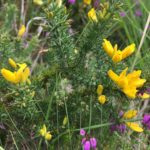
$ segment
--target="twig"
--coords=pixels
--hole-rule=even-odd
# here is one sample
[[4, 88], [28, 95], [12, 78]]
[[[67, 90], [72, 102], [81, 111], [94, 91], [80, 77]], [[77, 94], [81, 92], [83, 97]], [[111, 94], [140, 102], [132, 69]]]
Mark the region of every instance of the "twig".
[[48, 52], [48, 50], [43, 50], [45, 49], [41, 50], [38, 52], [38, 54], [33, 63], [30, 70], [31, 70], [30, 73], [32, 74], [33, 71], [36, 66], [41, 54], [45, 52]]
[[148, 16], [148, 17], [144, 30], [140, 43], [138, 49], [133, 63], [131, 69], [132, 72], [138, 59], [139, 54], [142, 46], [143, 45], [146, 34], [146, 32], [147, 32], [150, 21], [150, 12]]
[[44, 19], [46, 18], [43, 17], [35, 17], [30, 20], [28, 22], [26, 26], [26, 31], [24, 35], [24, 40], [27, 36], [29, 31], [29, 27], [32, 22], [36, 20], [40, 20], [44, 21], [42, 20], [46, 21]]
[[24, 11], [24, 0], [21, 0], [21, 21], [24, 25], [25, 24], [25, 20]]

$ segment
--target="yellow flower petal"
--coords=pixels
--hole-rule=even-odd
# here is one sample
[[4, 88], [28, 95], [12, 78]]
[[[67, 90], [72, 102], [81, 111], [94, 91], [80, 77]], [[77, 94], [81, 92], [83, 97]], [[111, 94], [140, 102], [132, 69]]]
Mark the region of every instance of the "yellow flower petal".
[[24, 68], [24, 70], [27, 66], [27, 64], [25, 63], [22, 64], [18, 63], [17, 64], [20, 68]]
[[102, 94], [103, 90], [103, 86], [102, 85], [98, 85], [97, 90], [97, 94], [100, 95]]
[[143, 132], [143, 130], [139, 125], [139, 124], [132, 122], [126, 122], [126, 125], [134, 131], [139, 132]]
[[132, 54], [135, 50], [135, 44], [132, 44], [128, 46], [122, 51], [122, 59], [124, 59]]
[[128, 88], [128, 81], [126, 77], [119, 77], [118, 82], [117, 80], [117, 85], [122, 89], [126, 88], [127, 86]]
[[22, 82], [26, 82], [30, 74], [30, 70], [27, 66], [27, 69], [26, 67], [23, 73], [22, 72], [22, 76], [21, 80]]
[[114, 50], [112, 44], [109, 42], [111, 41], [109, 41], [105, 39], [104, 38], [104, 42], [102, 44], [103, 48], [107, 54], [111, 57], [113, 56], [114, 52]]
[[113, 62], [116, 63], [120, 62], [122, 59], [122, 52], [120, 51], [116, 51], [113, 56], [112, 59]]
[[92, 8], [88, 13], [88, 15], [89, 19], [90, 19], [96, 22], [99, 21], [97, 19], [96, 12], [94, 8]]
[[123, 116], [124, 119], [129, 119], [134, 118], [137, 114], [137, 110], [130, 110], [126, 112], [125, 112]]
[[133, 80], [133, 84], [138, 88], [143, 86], [146, 81], [145, 79], [140, 79], [140, 78], [136, 80]]
[[98, 97], [98, 100], [100, 104], [104, 104], [106, 101], [106, 96], [104, 95], [102, 95]]
[[45, 139], [47, 140], [51, 140], [52, 136], [50, 133], [51, 132], [47, 132], [45, 135]]
[[134, 78], [139, 78], [142, 72], [141, 70], [136, 70], [138, 71], [134, 71], [128, 74], [127, 77], [127, 78], [132, 80]]
[[116, 84], [117, 80], [118, 82], [119, 76], [116, 74], [111, 70], [109, 70], [108, 73], [109, 76]]
[[124, 69], [119, 76], [117, 83], [117, 85], [121, 88], [127, 87], [128, 85], [128, 80], [126, 76], [126, 73], [128, 69], [128, 67]]
[[91, 3], [91, 0], [84, 0], [84, 3], [88, 5], [92, 4]]
[[125, 77], [126, 75], [126, 73], [128, 69], [128, 67], [126, 67], [121, 73], [119, 76], [120, 77]]
[[17, 66], [16, 62], [12, 59], [10, 58], [9, 57], [8, 61], [10, 65], [14, 68], [18, 67]]
[[135, 99], [136, 97], [136, 93], [139, 91], [135, 89], [137, 88], [133, 87], [127, 86], [122, 89], [122, 90], [126, 95], [128, 97], [132, 99]]
[[12, 72], [8, 70], [3, 68], [1, 71], [2, 76], [8, 81], [16, 84], [17, 82], [16, 81], [15, 74]]
[[26, 30], [25, 25], [22, 25], [19, 30], [18, 33], [18, 37], [22, 37], [24, 34]]
[[22, 78], [22, 76], [24, 68], [20, 68], [16, 71], [18, 72], [14, 72], [16, 81], [17, 83], [21, 82]]

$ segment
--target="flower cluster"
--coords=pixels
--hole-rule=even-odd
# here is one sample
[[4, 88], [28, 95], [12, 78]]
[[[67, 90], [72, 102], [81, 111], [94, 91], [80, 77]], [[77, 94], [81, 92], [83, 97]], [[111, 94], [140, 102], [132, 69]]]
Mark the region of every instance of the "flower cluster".
[[100, 104], [104, 104], [106, 101], [106, 96], [101, 94], [103, 93], [103, 86], [102, 85], [98, 85], [97, 90], [98, 100]]
[[[139, 88], [143, 86], [146, 81], [147, 80], [143, 79], [140, 78], [141, 74], [141, 70], [133, 71], [132, 72], [127, 74], [128, 67], [127, 67], [119, 74], [121, 75], [117, 75], [116, 73], [111, 70], [108, 71], [108, 75], [122, 91], [126, 96], [132, 99], [135, 99], [137, 95], [138, 89]], [[112, 132], [115, 131], [119, 131], [117, 132], [123, 133], [126, 131], [126, 127], [128, 127], [134, 131], [139, 132], [143, 132], [143, 128], [141, 128], [139, 124], [135, 122], [137, 120], [131, 120], [134, 119], [137, 115], [137, 111], [135, 110], [128, 110], [128, 111], [124, 113], [120, 113], [119, 117], [119, 121], [117, 121], [113, 119], [111, 120], [112, 124], [110, 128]], [[104, 41], [102, 44], [103, 48], [107, 54], [111, 57], [113, 62], [116, 63], [120, 62], [132, 54], [135, 50], [135, 44], [132, 44], [128, 46], [121, 51], [122, 50], [118, 50], [118, 48], [117, 44], [113, 47], [109, 40], [104, 39]], [[103, 104], [105, 103], [105, 99], [104, 95], [102, 98], [103, 86], [98, 84], [97, 93], [99, 97], [99, 101], [102, 105]], [[145, 115], [143, 118], [143, 122], [142, 122], [149, 130], [150, 126], [150, 117], [149, 115]], [[149, 98], [149, 93], [146, 93], [146, 92], [141, 95], [139, 95], [140, 98], [140, 96], [147, 99]]]
[[[88, 13], [88, 18], [94, 22], [98, 22], [99, 19], [105, 19], [109, 18], [110, 14], [111, 13], [107, 13], [109, 12], [107, 11], [109, 7], [109, 2], [105, 2], [104, 4], [101, 4], [102, 8], [103, 9], [99, 10], [96, 12], [95, 8], [91, 8]], [[100, 2], [97, 1], [96, 0], [94, 5], [97, 7], [98, 7], [98, 3]], [[87, 4], [88, 4], [92, 3], [89, 1], [84, 2]]]
[[133, 122], [127, 120], [132, 119], [137, 116], [137, 111], [135, 110], [130, 110], [126, 112], [121, 114], [120, 117], [121, 123], [117, 124], [113, 124], [110, 128], [112, 132], [115, 131], [117, 131], [121, 133], [124, 133], [126, 129], [126, 126], [133, 130], [134, 131], [139, 132], [143, 132], [143, 129], [138, 125], [140, 124]]
[[96, 149], [97, 145], [97, 141], [96, 138], [93, 137], [89, 138], [88, 139], [88, 134], [85, 133], [87, 132], [83, 129], [80, 130], [80, 135], [83, 136], [82, 140], [81, 144], [82, 142], [83, 148], [85, 150], [90, 150], [92, 147], [92, 149]]
[[26, 82], [30, 83], [30, 80], [28, 78], [30, 74], [30, 70], [28, 66], [27, 68], [27, 64], [23, 63], [24, 64], [17, 63], [12, 59], [10, 57], [9, 62], [9, 64], [16, 70], [13, 72], [9, 70], [4, 68], [2, 70], [1, 68], [1, 73], [4, 78], [8, 81], [12, 83], [16, 84], [24, 82]]
[[130, 73], [127, 75], [126, 75], [128, 68], [127, 68], [123, 70], [119, 76], [111, 70], [108, 71], [108, 74], [111, 79], [117, 84], [119, 88], [121, 88], [122, 91], [130, 98], [134, 99], [136, 96], [137, 90], [138, 92], [137, 88], [144, 86], [142, 85], [147, 81], [144, 79], [140, 79], [141, 71], [141, 70], [134, 71]]
[[121, 61], [131, 55], [135, 50], [135, 45], [134, 43], [128, 46], [121, 51], [122, 50], [118, 50], [118, 47], [116, 43], [114, 47], [113, 47], [109, 40], [104, 39], [104, 42], [102, 44], [103, 48], [107, 54], [111, 57], [113, 62], [116, 63], [120, 62]]

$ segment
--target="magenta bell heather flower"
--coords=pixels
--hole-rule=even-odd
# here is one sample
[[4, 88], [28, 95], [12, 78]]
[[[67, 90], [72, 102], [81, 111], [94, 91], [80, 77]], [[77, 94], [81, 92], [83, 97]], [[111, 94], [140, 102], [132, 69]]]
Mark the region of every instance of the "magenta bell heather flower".
[[84, 136], [82, 139], [81, 144], [82, 142], [83, 148], [85, 150], [90, 150], [92, 147], [92, 149], [96, 149], [97, 143], [97, 142], [96, 138], [92, 137], [93, 138], [88, 138], [90, 137], [87, 133], [86, 135], [86, 131], [84, 129], [80, 129], [80, 135]]
[[147, 129], [149, 129], [150, 131], [150, 115], [149, 114], [145, 114], [142, 121], [143, 125], [145, 125]]
[[71, 4], [75, 4], [76, 0], [68, 0], [68, 3]]
[[86, 141], [83, 145], [84, 150], [90, 150], [90, 141]]
[[97, 145], [97, 141], [96, 138], [92, 137], [94, 138], [90, 138], [90, 143], [92, 148], [95, 149]]
[[80, 129], [80, 135], [85, 136], [86, 133], [84, 129]]

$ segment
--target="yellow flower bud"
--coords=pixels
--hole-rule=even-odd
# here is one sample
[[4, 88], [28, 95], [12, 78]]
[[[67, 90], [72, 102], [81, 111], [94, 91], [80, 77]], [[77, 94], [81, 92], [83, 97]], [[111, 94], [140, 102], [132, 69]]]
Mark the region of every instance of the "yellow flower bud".
[[103, 90], [103, 86], [102, 85], [98, 85], [97, 90], [97, 94], [100, 95], [102, 94]]
[[93, 7], [88, 13], [88, 18], [95, 22], [98, 22], [95, 9]]
[[47, 140], [51, 140], [52, 136], [50, 133], [51, 132], [47, 132], [45, 135], [45, 139]]
[[63, 120], [63, 126], [64, 126], [68, 123], [68, 119], [66, 115]]
[[99, 103], [103, 105], [106, 101], [106, 96], [104, 95], [102, 95], [98, 97], [98, 99]]
[[129, 119], [134, 118], [137, 114], [137, 110], [130, 110], [126, 112], [125, 112], [123, 116], [124, 119]]
[[17, 66], [16, 62], [12, 59], [10, 57], [8, 61], [9, 63], [13, 68], [17, 68]]
[[22, 25], [19, 30], [18, 33], [18, 37], [22, 37], [24, 34], [26, 30], [26, 29], [25, 25]]

